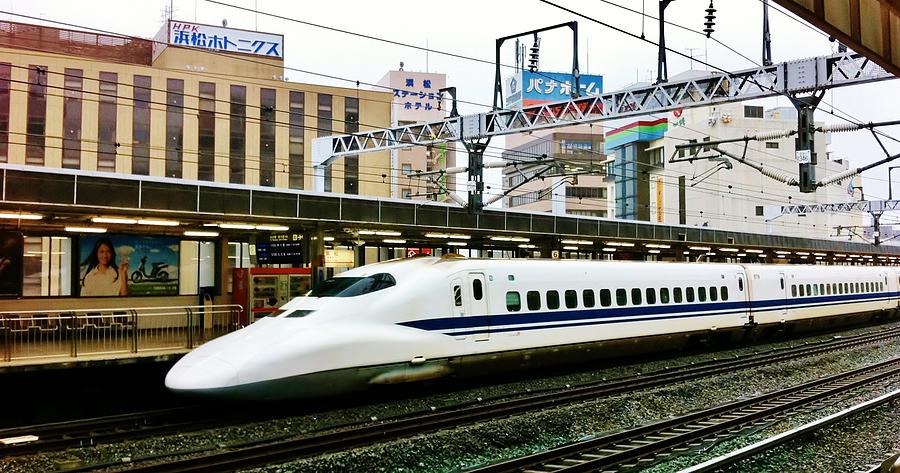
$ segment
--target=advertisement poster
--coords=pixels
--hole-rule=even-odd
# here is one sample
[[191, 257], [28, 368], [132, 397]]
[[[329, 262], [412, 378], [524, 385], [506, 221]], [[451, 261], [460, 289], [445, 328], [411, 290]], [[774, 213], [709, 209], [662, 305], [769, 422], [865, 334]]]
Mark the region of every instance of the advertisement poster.
[[180, 243], [178, 237], [123, 235], [103, 235], [82, 236], [79, 241], [79, 295], [83, 297], [118, 296], [178, 295], [178, 275]]
[[0, 232], [0, 297], [14, 297], [21, 296], [22, 293], [24, 238], [22, 234], [18, 232]]

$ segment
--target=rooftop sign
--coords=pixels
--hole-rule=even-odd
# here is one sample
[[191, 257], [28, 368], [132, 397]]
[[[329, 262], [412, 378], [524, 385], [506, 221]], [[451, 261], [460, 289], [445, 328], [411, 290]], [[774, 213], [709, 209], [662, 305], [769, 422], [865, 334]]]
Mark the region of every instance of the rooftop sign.
[[[200, 24], [180, 21], [169, 20], [157, 36], [156, 40], [170, 45], [202, 49], [212, 51], [247, 54], [279, 59], [284, 59], [284, 39], [282, 35]], [[155, 46], [154, 59], [162, 49]]]

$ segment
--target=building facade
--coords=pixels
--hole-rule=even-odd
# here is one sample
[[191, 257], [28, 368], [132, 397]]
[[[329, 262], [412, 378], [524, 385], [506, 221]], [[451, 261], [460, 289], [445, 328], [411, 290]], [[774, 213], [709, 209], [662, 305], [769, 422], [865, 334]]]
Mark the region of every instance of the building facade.
[[[455, 191], [455, 176], [449, 175], [435, 176], [434, 181], [428, 179], [409, 177], [413, 172], [429, 172], [455, 166], [456, 158], [454, 143], [443, 143], [425, 147], [406, 147], [392, 152], [392, 166], [394, 173], [392, 196], [399, 198], [440, 201], [449, 201], [448, 192]], [[391, 91], [393, 98], [391, 106], [392, 126], [400, 126], [417, 123], [443, 120], [450, 112], [446, 107], [445, 93], [440, 90], [447, 86], [446, 74], [408, 71], [401, 70], [390, 71], [378, 81], [379, 90], [386, 88]]]
[[[114, 36], [3, 21], [0, 30], [0, 162], [261, 186], [298, 189], [311, 188], [311, 143], [316, 137], [390, 125], [390, 93], [287, 82], [282, 57], [210, 49], [186, 44]], [[390, 172], [389, 153], [366, 154], [365, 165], [341, 159], [333, 165], [326, 188], [337, 193], [389, 196], [390, 188], [381, 175]], [[192, 23], [169, 22], [162, 30]]]
[[[680, 110], [631, 123], [607, 133], [607, 150], [614, 158], [610, 165], [610, 177], [616, 183], [615, 216], [628, 219], [760, 233], [821, 238], [836, 237], [838, 227], [858, 227], [866, 222], [863, 214], [810, 214], [768, 218], [766, 207], [776, 205], [853, 202], [860, 197], [856, 181], [825, 186], [814, 193], [800, 193], [797, 186], [790, 186], [762, 175], [755, 169], [701, 146], [693, 161], [689, 151], [675, 149], [678, 144], [736, 138], [771, 131], [793, 130], [797, 128], [796, 110], [789, 107], [766, 110], [761, 106], [736, 103], [707, 108]], [[761, 141], [749, 141], [745, 158], [792, 176], [798, 175], [794, 137]], [[817, 158], [816, 175], [819, 180], [850, 168], [847, 160], [834, 158], [826, 151], [831, 136], [818, 134], [815, 143]], [[720, 145], [722, 149], [739, 156], [744, 153], [743, 142]], [[849, 238], [845, 232], [841, 239]]]

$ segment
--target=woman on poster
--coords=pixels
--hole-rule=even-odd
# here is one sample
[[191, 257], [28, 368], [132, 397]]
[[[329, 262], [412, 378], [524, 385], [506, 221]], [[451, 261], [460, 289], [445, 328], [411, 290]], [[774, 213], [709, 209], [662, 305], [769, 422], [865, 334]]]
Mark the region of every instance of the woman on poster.
[[124, 261], [120, 266], [116, 266], [114, 245], [109, 238], [99, 238], [95, 244], [93, 249], [81, 266], [86, 267], [81, 283], [80, 296], [128, 296], [127, 282], [128, 262]]

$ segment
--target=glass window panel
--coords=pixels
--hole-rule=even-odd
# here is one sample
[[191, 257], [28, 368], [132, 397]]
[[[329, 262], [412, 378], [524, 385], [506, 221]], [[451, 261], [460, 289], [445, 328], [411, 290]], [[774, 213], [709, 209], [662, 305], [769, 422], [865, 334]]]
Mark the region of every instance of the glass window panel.
[[546, 292], [547, 304], [547, 309], [558, 309], [560, 306], [560, 302], [559, 295], [558, 291], [552, 290]]
[[538, 291], [528, 291], [526, 295], [528, 308], [530, 310], [540, 310], [541, 307], [540, 294]]
[[609, 289], [601, 289], [600, 292], [600, 298], [601, 306], [605, 307], [609, 307], [611, 304], [611, 293]]
[[642, 303], [642, 296], [641, 289], [637, 288], [632, 288], [631, 291], [631, 296], [632, 304], [637, 305], [643, 304]]
[[510, 291], [506, 293], [506, 304], [507, 310], [511, 312], [521, 310], [521, 304], [520, 295], [518, 292]]
[[261, 186], [275, 186], [275, 157], [276, 137], [275, 126], [276, 104], [276, 91], [273, 89], [268, 89], [262, 88], [260, 92], [260, 169], [259, 182]]
[[305, 172], [304, 167], [304, 130], [305, 106], [304, 104], [305, 96], [304, 92], [290, 91], [289, 141], [288, 154], [289, 152], [289, 187], [293, 189], [304, 189], [304, 176]]
[[46, 66], [32, 65], [29, 70], [27, 108], [25, 164], [34, 165], [44, 165], [45, 138], [47, 109], [46, 104], [47, 75], [48, 71]]
[[593, 290], [589, 289], [584, 289], [582, 295], [583, 303], [585, 307], [590, 308], [595, 306], [595, 295]]
[[7, 63], [0, 63], [0, 162], [8, 162], [9, 120], [10, 122], [10, 95], [11, 73], [11, 64]]
[[216, 84], [209, 82], [199, 82], [198, 140], [198, 180], [215, 181], [215, 140], [216, 118]]
[[147, 76], [135, 75], [133, 90], [132, 145], [132, 174], [149, 175], [150, 165], [150, 132], [151, 116], [150, 112], [151, 90], [151, 77]]
[[229, 174], [229, 183], [245, 184], [246, 175], [245, 165], [246, 141], [246, 87], [242, 86], [232, 85], [230, 89], [230, 119]]
[[183, 113], [184, 81], [180, 79], [167, 79], [166, 120], [166, 149], [165, 172], [167, 177], [181, 178], [183, 163], [183, 127], [184, 117]]
[[81, 165], [82, 106], [83, 70], [66, 68], [64, 74], [63, 132], [62, 167], [70, 169], [80, 169]]
[[567, 308], [575, 308], [578, 306], [577, 297], [577, 292], [574, 290], [566, 290], [564, 293], [565, 303]]
[[624, 306], [628, 304], [627, 291], [621, 287], [616, 290], [616, 302], [617, 306]]
[[109, 72], [100, 72], [98, 115], [98, 148], [97, 171], [116, 172], [117, 137], [117, 74]]

